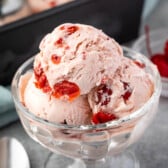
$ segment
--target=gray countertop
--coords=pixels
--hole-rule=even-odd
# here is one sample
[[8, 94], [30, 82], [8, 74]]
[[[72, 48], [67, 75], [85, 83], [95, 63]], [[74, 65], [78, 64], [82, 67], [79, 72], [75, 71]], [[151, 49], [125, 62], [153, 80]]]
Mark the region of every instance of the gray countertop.
[[[158, 112], [155, 118], [142, 137], [138, 142], [131, 147], [131, 148], [135, 153], [140, 162], [141, 168], [168, 168], [168, 109], [168, 98], [161, 97], [159, 105]], [[55, 154], [51, 154], [51, 152], [41, 146], [34, 141], [26, 134], [21, 125], [19, 121], [13, 123], [6, 127], [0, 129], [0, 137], [5, 136], [10, 136], [15, 137], [22, 142], [28, 153], [31, 163], [31, 168], [43, 168], [47, 161], [55, 157]], [[153, 29], [161, 27], [168, 27], [168, 18], [166, 15], [168, 8], [168, 0], [162, 0], [153, 11], [151, 15], [148, 16], [142, 23], [141, 28], [141, 32], [143, 31], [143, 27], [146, 23]]]

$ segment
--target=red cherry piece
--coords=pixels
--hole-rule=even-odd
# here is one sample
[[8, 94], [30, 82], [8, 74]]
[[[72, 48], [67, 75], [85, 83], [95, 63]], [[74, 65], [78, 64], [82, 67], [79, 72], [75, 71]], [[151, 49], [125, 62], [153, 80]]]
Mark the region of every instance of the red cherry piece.
[[102, 106], [105, 105], [107, 105], [111, 100], [111, 96], [113, 92], [112, 92], [111, 88], [107, 87], [107, 85], [105, 84], [100, 84], [102, 85], [98, 86], [97, 90], [97, 94], [96, 95], [97, 99], [96, 103], [99, 104], [100, 102]]
[[150, 46], [149, 30], [149, 27], [147, 26], [145, 27], [146, 33], [147, 49], [150, 56], [151, 56], [151, 60], [157, 67], [159, 71], [161, 76], [166, 77], [168, 77], [168, 39], [165, 43], [164, 47], [164, 51], [163, 55], [162, 53], [157, 53], [153, 55], [152, 54]]
[[62, 47], [63, 45], [63, 40], [64, 39], [60, 38], [56, 41], [55, 41], [54, 45], [57, 46]]
[[164, 49], [164, 53], [167, 58], [168, 56], [168, 39], [165, 43]]
[[43, 69], [42, 69], [40, 64], [35, 68], [34, 69], [35, 78], [38, 80], [43, 73]]
[[50, 7], [55, 7], [57, 5], [55, 1], [50, 1], [49, 4]]
[[122, 96], [125, 102], [128, 100], [132, 93], [132, 89], [131, 89], [129, 84], [127, 82], [123, 82], [123, 85], [125, 92]]
[[60, 30], [64, 30], [65, 28], [65, 26], [61, 26], [60, 29]]
[[145, 68], [145, 64], [136, 60], [135, 59], [134, 63], [141, 68]]
[[159, 53], [152, 55], [151, 60], [154, 64], [155, 64], [161, 60], [164, 60], [162, 59], [166, 60], [165, 59], [164, 54]]
[[60, 98], [63, 96], [67, 96], [69, 97], [69, 101], [71, 101], [78, 97], [80, 94], [80, 90], [78, 86], [79, 85], [77, 85], [74, 83], [64, 80], [65, 81], [60, 82], [55, 84], [54, 87], [53, 95], [54, 97], [59, 99]]
[[46, 92], [50, 92], [51, 90], [51, 89], [48, 82], [47, 78], [43, 71], [43, 70], [40, 65], [38, 67], [34, 68], [34, 72], [35, 78], [36, 79], [35, 86], [40, 89], [42, 89], [42, 91], [46, 93]]
[[168, 77], [168, 57], [164, 57], [166, 56], [162, 54], [156, 54], [151, 57], [151, 61], [156, 65], [159, 71], [161, 76], [166, 77]]
[[68, 34], [69, 35], [70, 35], [77, 31], [79, 28], [78, 26], [62, 26], [61, 25], [60, 30], [66, 30]]
[[55, 54], [54, 53], [51, 57], [52, 62], [55, 64], [59, 64], [61, 61], [61, 57], [60, 57]]
[[77, 31], [79, 28], [76, 26], [69, 26], [71, 27], [67, 27], [68, 36], [69, 35], [70, 35]]
[[113, 114], [112, 114], [105, 112], [101, 111], [93, 115], [92, 120], [93, 123], [96, 124], [103, 123], [117, 119], [117, 117]]
[[125, 92], [123, 96], [122, 94], [124, 100], [127, 101], [131, 95], [132, 93], [132, 92], [128, 90], [128, 91]]
[[71, 48], [67, 45], [65, 48], [65, 50], [69, 50]]

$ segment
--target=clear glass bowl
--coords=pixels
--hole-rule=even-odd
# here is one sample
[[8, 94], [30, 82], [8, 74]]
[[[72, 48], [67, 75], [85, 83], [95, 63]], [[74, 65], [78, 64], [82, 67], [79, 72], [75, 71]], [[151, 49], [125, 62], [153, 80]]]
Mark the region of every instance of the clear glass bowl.
[[[161, 89], [161, 83], [160, 76], [157, 70], [149, 60], [144, 56], [127, 48], [123, 47], [124, 55], [130, 58], [135, 60], [139, 60], [146, 65], [145, 71], [149, 72], [153, 78], [154, 84], [154, 92], [150, 99], [138, 110], [125, 117], [116, 120], [101, 124], [95, 125], [88, 125], [72, 126], [63, 124], [53, 123], [40, 118], [36, 116], [32, 113], [20, 102], [19, 97], [19, 80], [22, 75], [33, 68], [34, 57], [31, 58], [24, 63], [17, 71], [13, 79], [12, 84], [12, 91], [15, 104], [16, 108], [22, 124], [28, 135], [43, 146], [56, 153], [76, 159], [80, 159], [84, 167], [103, 167], [107, 168], [108, 166], [112, 165], [116, 168], [122, 165], [128, 168], [135, 167], [139, 167], [133, 155], [127, 152], [127, 154], [121, 157], [121, 155], [116, 155], [121, 153], [129, 146], [137, 141], [141, 136], [146, 128], [152, 120], [157, 110]], [[82, 164], [80, 164], [80, 168], [82, 168]]]
[[[156, 29], [158, 30], [154, 30], [150, 32], [149, 31], [150, 47], [153, 55], [154, 54], [159, 53], [163, 53], [165, 42], [168, 41], [168, 29]], [[150, 56], [147, 50], [146, 39], [146, 35], [144, 34], [138, 38], [134, 43], [132, 47], [132, 49], [136, 51], [141, 53], [149, 58], [150, 58]], [[162, 90], [161, 95], [165, 97], [168, 97], [168, 78], [162, 77], [161, 76], [162, 86]]]

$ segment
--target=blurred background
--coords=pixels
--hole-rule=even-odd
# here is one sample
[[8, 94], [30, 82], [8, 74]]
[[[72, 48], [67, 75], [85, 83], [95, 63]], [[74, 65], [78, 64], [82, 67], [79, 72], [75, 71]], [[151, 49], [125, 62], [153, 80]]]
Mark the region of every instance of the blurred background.
[[38, 52], [38, 46], [43, 36], [49, 32], [58, 25], [65, 22], [74, 22], [89, 24], [101, 29], [110, 36], [117, 40], [121, 44], [127, 44], [135, 40], [139, 35], [144, 33], [144, 27], [147, 23], [151, 29], [156, 29], [160, 27], [167, 27], [166, 14], [168, 6], [168, 1], [166, 0], [158, 1], [160, 0], [123, 0], [125, 1], [117, 0], [35, 0], [0, 0], [0, 55], [1, 59], [0, 66], [0, 84], [5, 85], [5, 86], [10, 84], [15, 71], [25, 60]]
[[[15, 111], [10, 91], [10, 84], [13, 76], [19, 66], [28, 58], [35, 54], [39, 51], [38, 46], [43, 36], [49, 32], [58, 25], [65, 22], [76, 22], [90, 24], [101, 29], [110, 36], [115, 38], [120, 44], [131, 46], [144, 32], [144, 28], [147, 24], [151, 30], [162, 28], [168, 28], [168, 19], [167, 15], [168, 7], [168, 0], [88, 0], [25, 0], [0, 0], [0, 137], [5, 136], [13, 136], [20, 140], [25, 147], [30, 157], [31, 163], [33, 168], [41, 168], [45, 163], [49, 157], [54, 160], [54, 156], [45, 149], [33, 142], [25, 133], [18, 120], [18, 117]], [[168, 148], [167, 141], [168, 137], [167, 132], [168, 132], [167, 121], [168, 116], [167, 109], [167, 99], [162, 97], [159, 106], [159, 113], [149, 129], [145, 134], [138, 144], [133, 147], [141, 163], [141, 168], [166, 168], [168, 164]]]

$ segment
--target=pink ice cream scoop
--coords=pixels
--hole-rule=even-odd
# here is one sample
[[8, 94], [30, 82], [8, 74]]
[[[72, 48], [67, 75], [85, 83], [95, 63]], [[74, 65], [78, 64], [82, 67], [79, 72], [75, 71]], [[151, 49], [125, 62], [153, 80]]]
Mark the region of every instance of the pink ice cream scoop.
[[[107, 75], [110, 71], [113, 75], [117, 68], [120, 63], [120, 59], [123, 55], [121, 47], [114, 40], [110, 38], [101, 31], [93, 27], [85, 25], [77, 24], [64, 24], [54, 29], [53, 32], [44, 37], [40, 44], [40, 52], [37, 57], [34, 65], [36, 70], [40, 68], [44, 71], [49, 85], [53, 91], [56, 84], [57, 85], [64, 80], [71, 82], [75, 84], [79, 87], [80, 91], [80, 95], [87, 94], [97, 85], [100, 85], [102, 78]], [[112, 60], [113, 66], [111, 63]]]
[[101, 123], [125, 116], [142, 106], [151, 96], [153, 92], [153, 83], [149, 74], [146, 73], [141, 63], [129, 59], [123, 56], [123, 51], [119, 44], [113, 39], [109, 37], [100, 30], [88, 25], [66, 23], [57, 27], [50, 33], [43, 38], [40, 44], [40, 52], [36, 55], [34, 63], [34, 71], [23, 76], [20, 81], [21, 100], [24, 104], [31, 112], [40, 117], [53, 122], [74, 125], [94, 124]]
[[100, 85], [95, 87], [88, 95], [88, 99], [93, 113], [94, 113], [94, 122], [100, 122], [98, 118], [99, 112], [102, 113], [102, 112], [108, 115], [111, 114], [116, 118], [120, 118], [130, 114], [132, 112], [140, 108], [151, 96], [153, 92], [153, 84], [149, 75], [145, 73], [144, 69], [137, 64], [137, 62], [134, 62], [125, 57], [123, 57], [121, 62], [123, 63], [118, 67], [118, 68], [115, 73], [115, 75], [111, 79], [111, 75]]

